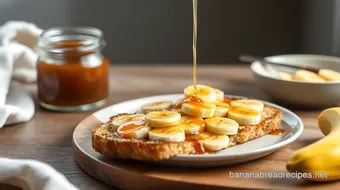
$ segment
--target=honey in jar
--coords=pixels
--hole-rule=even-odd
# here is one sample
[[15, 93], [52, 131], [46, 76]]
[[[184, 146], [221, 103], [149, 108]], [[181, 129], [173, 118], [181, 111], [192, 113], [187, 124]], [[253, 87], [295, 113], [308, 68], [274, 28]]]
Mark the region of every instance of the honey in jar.
[[99, 29], [88, 27], [68, 27], [66, 28], [60, 27], [47, 30], [41, 35], [38, 43], [39, 49], [39, 57], [37, 65], [38, 81], [38, 97], [40, 105], [45, 108], [57, 111], [82, 111], [95, 108], [104, 104], [108, 95], [109, 87], [108, 81], [109, 69], [109, 60], [102, 55], [101, 51], [105, 44], [102, 33]]

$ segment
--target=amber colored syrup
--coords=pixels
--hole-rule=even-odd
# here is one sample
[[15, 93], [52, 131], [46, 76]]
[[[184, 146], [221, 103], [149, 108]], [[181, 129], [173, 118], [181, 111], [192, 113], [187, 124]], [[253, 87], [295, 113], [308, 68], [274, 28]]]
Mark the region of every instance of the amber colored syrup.
[[197, 6], [198, 0], [193, 0], [193, 83], [195, 91], [194, 95], [198, 96], [197, 95], [196, 80], [196, 72], [197, 58], [196, 54], [197, 44]]
[[196, 152], [196, 154], [202, 154], [209, 153], [207, 154], [212, 154], [215, 152], [208, 150], [206, 150], [203, 145], [203, 140], [205, 140], [205, 138], [201, 135], [187, 135], [186, 138], [187, 141], [190, 141], [194, 143], [194, 148]]
[[[199, 108], [207, 108], [209, 109], [210, 107], [204, 103], [204, 101], [197, 96], [193, 96], [191, 97], [190, 97], [184, 100], [183, 103], [188, 104], [190, 104], [196, 107], [197, 106]], [[198, 108], [197, 110], [199, 110]]]
[[[66, 64], [53, 64], [41, 61], [37, 65], [37, 69], [38, 73], [37, 77], [38, 89], [38, 94], [39, 100], [47, 104], [61, 106], [75, 106], [93, 103], [105, 99], [108, 95], [109, 87], [108, 83], [109, 69], [109, 59], [104, 59], [100, 65], [95, 67], [88, 67], [84, 66], [84, 57], [95, 55], [95, 52], [80, 52], [71, 48], [71, 49], [63, 53], [63, 62]], [[84, 46], [80, 41], [65, 41], [53, 45], [56, 47], [63, 48], [67, 48], [79, 46]]]
[[145, 121], [143, 120], [135, 120], [137, 121], [133, 121], [127, 122], [123, 124], [119, 127], [119, 131], [123, 132], [123, 133], [122, 137], [125, 138], [132, 138], [133, 136], [133, 132], [143, 127], [145, 123]]
[[276, 129], [272, 131], [268, 134], [273, 135], [279, 135], [285, 132], [285, 130], [283, 129]]
[[187, 103], [201, 105], [204, 103], [203, 100], [202, 100], [197, 96], [194, 96], [190, 97], [184, 100], [183, 103]]
[[179, 103], [178, 104], [173, 106], [172, 109], [181, 109], [182, 107], [182, 103], [183, 102]]
[[233, 99], [231, 99], [228, 97], [224, 97], [223, 103], [224, 102], [230, 105], [232, 100]]
[[129, 139], [133, 138], [133, 132], [128, 132], [130, 133], [123, 133], [122, 138]]

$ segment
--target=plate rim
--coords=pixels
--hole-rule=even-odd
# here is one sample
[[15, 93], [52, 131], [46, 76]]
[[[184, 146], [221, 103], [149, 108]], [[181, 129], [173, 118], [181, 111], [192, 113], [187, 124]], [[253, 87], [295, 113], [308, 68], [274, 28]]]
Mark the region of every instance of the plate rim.
[[[266, 104], [280, 109], [282, 113], [286, 113], [292, 116], [297, 120], [297, 125], [293, 126], [287, 122], [286, 123], [292, 128], [296, 129], [292, 136], [272, 145], [265, 147], [253, 150], [250, 152], [245, 152], [237, 154], [227, 155], [229, 154], [219, 154], [205, 155], [207, 154], [199, 155], [193, 155], [179, 154], [166, 161], [176, 161], [194, 159], [199, 159], [203, 161], [208, 160], [214, 159], [229, 158], [235, 158], [264, 153], [273, 152], [293, 142], [300, 137], [304, 129], [304, 125], [300, 117], [293, 112], [286, 108], [270, 102], [259, 99], [256, 99]], [[105, 107], [91, 114], [99, 120], [96, 116], [98, 114], [104, 110], [119, 105], [133, 102], [134, 101], [139, 101], [145, 99], [151, 99], [156, 98], [167, 97], [171, 96], [174, 98], [178, 96], [179, 99], [184, 95], [179, 93], [177, 94], [164, 94], [152, 96], [143, 97], [116, 103]], [[224, 94], [228, 96], [234, 97], [249, 98], [247, 97], [234, 95]], [[282, 117], [282, 121], [286, 121], [283, 119]]]

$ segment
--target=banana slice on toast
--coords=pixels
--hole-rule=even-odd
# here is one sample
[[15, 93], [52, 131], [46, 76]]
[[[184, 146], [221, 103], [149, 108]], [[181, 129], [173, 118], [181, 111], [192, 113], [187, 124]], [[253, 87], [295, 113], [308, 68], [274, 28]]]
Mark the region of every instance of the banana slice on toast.
[[167, 127], [176, 125], [179, 123], [181, 116], [178, 112], [172, 111], [156, 111], [146, 114], [146, 120], [149, 126], [157, 128], [158, 127]]

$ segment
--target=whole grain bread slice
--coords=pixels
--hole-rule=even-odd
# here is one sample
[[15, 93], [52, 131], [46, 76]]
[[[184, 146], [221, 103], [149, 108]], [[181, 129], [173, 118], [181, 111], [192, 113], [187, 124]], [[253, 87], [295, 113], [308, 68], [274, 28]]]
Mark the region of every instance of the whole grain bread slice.
[[[126, 158], [140, 160], [163, 160], [168, 159], [178, 154], [193, 154], [196, 152], [192, 141], [175, 142], [171, 143], [159, 142], [143, 140], [134, 140], [121, 138], [113, 129], [109, 121], [98, 126], [92, 130], [92, 146], [94, 150], [105, 156], [110, 157]], [[269, 133], [274, 130], [280, 125], [282, 118], [282, 111], [274, 107], [265, 104], [262, 114], [262, 119], [260, 123], [256, 125], [243, 126], [239, 126], [238, 133], [230, 136], [229, 147], [244, 143], [262, 136]], [[119, 116], [119, 115], [111, 117], [111, 119]]]

